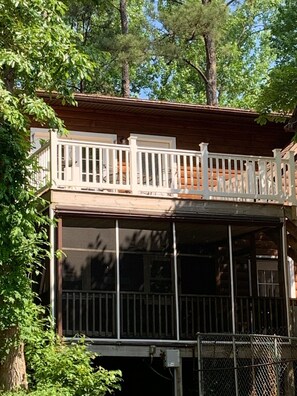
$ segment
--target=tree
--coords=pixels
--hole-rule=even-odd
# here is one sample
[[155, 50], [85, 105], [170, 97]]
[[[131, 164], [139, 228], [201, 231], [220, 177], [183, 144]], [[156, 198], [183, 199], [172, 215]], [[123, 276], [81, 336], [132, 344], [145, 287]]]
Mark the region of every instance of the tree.
[[155, 15], [155, 40], [158, 56], [154, 63], [157, 77], [153, 84], [152, 93], [154, 97], [180, 101], [203, 102], [214, 105], [218, 103], [224, 105], [246, 107], [254, 107], [260, 86], [267, 77], [267, 69], [275, 57], [268, 39], [270, 34], [267, 23], [273, 14], [278, 0], [264, 0], [260, 2], [251, 1], [191, 0], [177, 1], [159, 0], [158, 9]]
[[30, 327], [30, 322], [34, 315], [31, 285], [28, 275], [38, 268], [39, 261], [45, 256], [44, 247], [45, 233], [41, 230], [36, 229], [37, 224], [41, 226], [46, 224], [46, 219], [38, 213], [38, 206], [43, 203], [37, 199], [31, 189], [29, 181], [30, 176], [28, 154], [29, 144], [18, 130], [2, 119], [0, 129], [0, 156], [1, 160], [0, 183], [0, 198], [1, 202], [0, 217], [0, 335], [1, 339], [0, 346], [0, 389], [13, 389], [21, 386], [27, 388], [26, 366], [24, 357], [23, 332], [26, 327]]
[[[129, 67], [129, 63], [127, 59], [123, 59], [122, 64], [122, 96], [125, 97], [129, 97], [130, 95], [130, 80]], [[127, 0], [120, 0], [120, 10], [121, 28], [121, 32], [123, 36], [128, 35], [128, 25], [127, 4]]]
[[216, 45], [220, 31], [220, 27], [224, 24], [226, 16], [226, 8], [223, 3], [210, 0], [191, 1], [177, 2], [173, 6], [170, 2], [166, 2], [160, 9], [159, 19], [162, 24], [164, 32], [161, 37], [162, 41], [161, 50], [169, 60], [170, 63], [174, 58], [183, 64], [183, 67], [190, 67], [199, 77], [205, 85], [206, 102], [210, 105], [217, 105], [217, 60]]
[[36, 318], [36, 307], [33, 302], [34, 296], [31, 286], [30, 274], [38, 269], [38, 264], [47, 253], [44, 227], [48, 221], [39, 211], [44, 203], [35, 194], [31, 181], [33, 165], [28, 158], [30, 135], [30, 124], [32, 120], [61, 132], [65, 130], [63, 123], [56, 115], [53, 109], [37, 95], [37, 90], [42, 89], [50, 93], [54, 92], [64, 101], [74, 103], [72, 92], [78, 81], [87, 77], [90, 70], [90, 64], [86, 56], [80, 53], [74, 43], [77, 36], [64, 22], [65, 5], [57, 0], [2, 0], [0, 7], [0, 172], [0, 331], [0, 389], [14, 389], [27, 386], [26, 369], [23, 343], [26, 337], [26, 329], [30, 329]]
[[95, 64], [95, 69], [90, 81], [80, 81], [79, 92], [90, 92], [128, 97], [132, 94], [139, 92], [140, 86], [137, 82], [140, 71], [140, 65], [147, 57], [147, 42], [146, 34], [147, 22], [143, 10], [143, 1], [139, 0], [135, 0], [130, 2], [126, 0], [113, 0], [105, 2], [100, 2], [93, 0], [68, 0], [69, 10], [66, 15], [66, 20], [74, 30], [80, 33], [83, 37], [83, 41], [77, 43], [89, 56]]
[[[287, 124], [286, 130], [293, 132], [297, 132], [297, 93], [296, 89], [297, 83], [297, 32], [295, 23], [297, 16], [297, 11], [295, 2], [291, 0], [282, 0], [279, 6], [276, 14], [271, 23], [272, 36], [271, 41], [271, 46], [276, 49], [277, 57], [275, 63], [271, 69], [269, 75], [269, 83], [264, 86], [258, 103], [258, 110], [263, 114], [259, 118], [259, 122], [264, 122], [268, 119], [283, 121], [291, 114], [293, 115]], [[272, 112], [279, 113], [274, 115]]]
[[252, 0], [160, 0], [156, 1], [146, 0], [129, 1], [125, 0], [113, 0], [106, 2], [100, 2], [93, 0], [68, 0], [70, 8], [66, 18], [74, 30], [80, 32], [85, 39], [80, 43], [96, 65], [91, 81], [80, 83], [80, 91], [126, 96], [137, 95], [158, 99], [241, 107], [254, 108], [262, 84], [267, 81], [267, 71], [275, 59], [275, 49], [270, 46], [270, 30], [269, 23], [280, 0], [264, 0], [260, 2]]

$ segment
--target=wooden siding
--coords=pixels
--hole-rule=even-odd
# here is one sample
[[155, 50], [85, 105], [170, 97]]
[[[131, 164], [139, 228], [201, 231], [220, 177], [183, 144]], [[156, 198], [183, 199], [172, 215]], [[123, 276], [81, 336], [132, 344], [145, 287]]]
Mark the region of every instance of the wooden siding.
[[58, 114], [64, 119], [66, 124], [69, 129], [92, 132], [111, 133], [115, 133], [120, 137], [128, 138], [131, 133], [136, 133], [151, 134], [176, 137], [177, 148], [182, 149], [199, 149], [199, 143], [208, 141], [210, 150], [214, 152], [221, 152], [233, 154], [260, 155], [271, 155], [271, 150], [284, 147], [291, 139], [287, 134], [283, 133], [281, 127], [269, 126], [262, 127], [256, 124], [254, 120], [246, 120], [238, 121], [230, 117], [229, 120], [208, 119], [204, 120], [194, 118], [182, 119], [168, 115], [168, 117], [149, 116], [140, 114], [137, 115], [100, 112], [75, 112], [71, 110], [60, 112], [58, 108]]
[[291, 141], [293, 134], [285, 133], [282, 124], [269, 123], [263, 127], [255, 123], [256, 113], [238, 110], [224, 110], [216, 108], [189, 105], [169, 104], [165, 103], [127, 100], [116, 100], [109, 99], [109, 105], [104, 105], [94, 99], [92, 103], [94, 108], [84, 108], [85, 103], [80, 101], [78, 96], [78, 107], [59, 106], [55, 101], [55, 109], [57, 113], [65, 122], [67, 127], [71, 130], [106, 133], [115, 133], [120, 137], [128, 138], [131, 133], [138, 133], [176, 137], [177, 149], [199, 149], [199, 143], [204, 142], [209, 143], [209, 151], [234, 154], [257, 155], [271, 155], [271, 150], [278, 148], [284, 148]]

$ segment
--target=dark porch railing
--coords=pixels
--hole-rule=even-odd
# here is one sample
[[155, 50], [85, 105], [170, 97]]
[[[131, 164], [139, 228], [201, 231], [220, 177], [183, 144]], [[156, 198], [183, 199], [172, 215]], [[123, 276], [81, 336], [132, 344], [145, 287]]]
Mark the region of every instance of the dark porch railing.
[[66, 336], [73, 336], [77, 334], [84, 334], [90, 337], [111, 338], [116, 337], [116, 292], [92, 291], [69, 291], [65, 290], [62, 294], [62, 318], [63, 334]]
[[287, 335], [287, 325], [285, 301], [284, 298], [276, 297], [236, 297], [236, 312], [237, 326], [236, 332], [248, 334], [252, 334]]
[[175, 313], [174, 294], [161, 294], [134, 292], [121, 292], [120, 296], [121, 300], [121, 337], [125, 338], [168, 339], [174, 339], [176, 336], [175, 327]]
[[[204, 333], [232, 333], [232, 316], [231, 297], [225, 296], [206, 296], [182, 295], [180, 297], [181, 339], [192, 339], [197, 332]], [[284, 298], [268, 297], [237, 297], [235, 300], [235, 332], [247, 334], [268, 334], [287, 335], [287, 326], [285, 302]]]
[[[120, 292], [120, 337], [124, 339], [177, 339], [176, 322], [176, 311], [174, 294], [166, 294], [131, 292]], [[62, 317], [63, 335], [70, 336], [82, 333], [90, 337], [103, 338], [117, 338], [116, 301], [116, 292], [92, 291], [69, 291], [65, 290], [62, 294]], [[195, 340], [197, 332], [206, 333], [232, 333], [232, 309], [230, 296], [213, 296], [179, 295], [179, 314], [180, 322], [179, 326], [180, 338], [184, 340]], [[264, 297], [236, 297], [235, 302], [235, 321], [236, 333], [274, 334], [287, 335], [287, 325], [285, 303], [284, 298]], [[296, 306], [291, 302], [290, 310], [296, 312]]]
[[227, 296], [208, 296], [186, 295], [180, 295], [179, 300], [180, 330], [181, 339], [194, 339], [197, 332], [208, 333], [208, 332], [225, 333], [232, 332], [231, 301], [231, 297]]

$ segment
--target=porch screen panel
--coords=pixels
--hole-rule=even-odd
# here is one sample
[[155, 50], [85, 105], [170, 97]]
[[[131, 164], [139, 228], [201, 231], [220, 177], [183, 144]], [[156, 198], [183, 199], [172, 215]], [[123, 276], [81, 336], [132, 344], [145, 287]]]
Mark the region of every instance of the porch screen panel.
[[174, 274], [172, 262], [172, 233], [170, 224], [161, 222], [133, 220], [126, 221], [122, 220], [119, 224], [120, 270], [121, 338], [161, 338], [174, 338], [175, 332], [174, 279]]
[[237, 332], [242, 333], [275, 334], [286, 335], [287, 329], [284, 278], [284, 269], [282, 258], [281, 229], [279, 225], [275, 226], [259, 225], [242, 225], [240, 226], [232, 226], [232, 247], [234, 263], [234, 271], [236, 314], [236, 324]]
[[227, 225], [187, 222], [176, 222], [176, 230], [178, 269], [179, 292], [180, 332], [182, 339], [194, 339], [197, 332], [230, 332], [231, 326], [230, 270], [228, 244], [228, 233]]
[[73, 335], [79, 332], [94, 337], [115, 337], [116, 327], [116, 255], [115, 232], [115, 221], [107, 219], [75, 218], [63, 218], [62, 244], [65, 255], [62, 265], [63, 270], [62, 289], [63, 325], [64, 335]]

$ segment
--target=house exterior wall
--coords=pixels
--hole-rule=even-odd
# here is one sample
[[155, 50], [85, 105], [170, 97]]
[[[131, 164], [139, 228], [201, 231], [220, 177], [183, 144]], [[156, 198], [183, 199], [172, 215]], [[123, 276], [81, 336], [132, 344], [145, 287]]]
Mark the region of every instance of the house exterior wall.
[[85, 95], [77, 95], [78, 107], [60, 106], [59, 102], [53, 101], [54, 108], [59, 116], [64, 120], [67, 127], [71, 130], [104, 133], [114, 133], [121, 137], [128, 138], [131, 133], [138, 133], [176, 137], [176, 148], [181, 149], [199, 150], [199, 143], [204, 142], [209, 143], [209, 151], [233, 154], [260, 155], [270, 155], [273, 149], [283, 148], [289, 144], [294, 134], [284, 132], [282, 124], [271, 123], [261, 126], [255, 122], [257, 114], [250, 111], [231, 110], [222, 108], [215, 108], [204, 106], [196, 106], [145, 101], [129, 99], [96, 97], [89, 96], [86, 101]]

